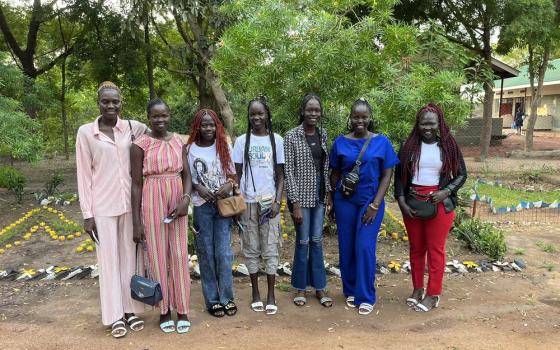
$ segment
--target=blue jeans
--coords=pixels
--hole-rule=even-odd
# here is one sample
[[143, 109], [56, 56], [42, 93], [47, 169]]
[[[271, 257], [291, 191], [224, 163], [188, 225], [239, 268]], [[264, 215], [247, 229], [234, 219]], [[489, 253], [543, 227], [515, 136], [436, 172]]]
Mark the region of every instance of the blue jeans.
[[296, 240], [291, 281], [292, 286], [296, 289], [304, 291], [309, 285], [319, 291], [326, 289], [326, 273], [324, 265], [323, 250], [322, 244], [323, 236], [323, 228], [325, 209], [324, 204], [317, 202], [315, 207], [302, 207], [303, 220], [301, 225], [295, 225], [296, 233]]
[[234, 298], [232, 269], [233, 259], [233, 253], [231, 247], [231, 229], [232, 219], [221, 217], [215, 205], [210, 203], [206, 203], [200, 206], [195, 206], [193, 215], [194, 221], [196, 248], [200, 268], [202, 289], [207, 309], [218, 303], [224, 305]]

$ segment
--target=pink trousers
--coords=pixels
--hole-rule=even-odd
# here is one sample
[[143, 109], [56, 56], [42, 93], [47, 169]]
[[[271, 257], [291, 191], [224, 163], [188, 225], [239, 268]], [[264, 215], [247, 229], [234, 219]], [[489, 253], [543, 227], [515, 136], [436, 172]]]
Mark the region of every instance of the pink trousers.
[[125, 313], [139, 313], [145, 311], [142, 303], [136, 301], [131, 298], [130, 281], [135, 272], [136, 264], [136, 245], [133, 241], [132, 213], [126, 213], [115, 217], [94, 217], [100, 243], [96, 248], [98, 261], [101, 309], [103, 325], [110, 325], [123, 317]]

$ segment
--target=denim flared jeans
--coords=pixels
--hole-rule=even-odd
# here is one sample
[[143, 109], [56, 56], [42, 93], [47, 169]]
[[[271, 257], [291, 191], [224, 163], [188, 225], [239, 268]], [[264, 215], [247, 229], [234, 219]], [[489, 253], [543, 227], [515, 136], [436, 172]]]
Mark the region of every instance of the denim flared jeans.
[[[318, 201], [314, 207], [302, 207], [303, 220], [300, 225], [295, 225], [296, 235], [296, 240], [291, 281], [292, 286], [298, 290], [305, 290], [309, 285], [316, 290], [320, 291], [326, 289], [326, 273], [324, 265], [323, 248], [323, 226], [325, 211], [325, 205]], [[320, 189], [320, 177], [318, 180], [317, 189]], [[317, 198], [319, 198], [319, 191], [317, 191]]]

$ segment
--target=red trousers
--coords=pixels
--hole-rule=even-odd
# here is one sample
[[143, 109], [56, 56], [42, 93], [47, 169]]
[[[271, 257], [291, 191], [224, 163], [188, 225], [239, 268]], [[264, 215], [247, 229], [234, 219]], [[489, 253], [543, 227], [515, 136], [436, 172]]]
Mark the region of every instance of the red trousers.
[[[403, 219], [408, 233], [410, 250], [409, 251], [413, 288], [416, 289], [424, 288], [424, 276], [426, 257], [427, 255], [429, 277], [426, 294], [429, 296], [441, 295], [443, 278], [446, 260], [446, 249], [445, 249], [447, 237], [455, 217], [455, 212], [453, 211], [446, 213], [442, 202], [438, 203], [437, 214], [434, 218], [430, 219], [409, 218], [405, 216]], [[437, 186], [414, 186], [415, 190], [420, 194], [428, 194], [439, 190]]]

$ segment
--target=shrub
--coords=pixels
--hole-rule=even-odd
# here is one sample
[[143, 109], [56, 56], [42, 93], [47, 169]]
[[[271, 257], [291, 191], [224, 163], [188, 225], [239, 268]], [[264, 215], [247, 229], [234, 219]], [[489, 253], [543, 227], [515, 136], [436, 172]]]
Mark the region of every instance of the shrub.
[[453, 231], [459, 239], [464, 241], [467, 245], [467, 247], [475, 252], [483, 254], [494, 260], [499, 260], [503, 258], [507, 250], [504, 233], [500, 230], [496, 228], [491, 224], [487, 223], [482, 223], [479, 219], [473, 218], [475, 219], [464, 219], [454, 227]]
[[0, 188], [5, 188], [14, 193], [18, 202], [21, 203], [23, 199], [24, 187], [26, 183], [26, 179], [24, 175], [18, 170], [14, 168], [9, 166], [0, 167]]

